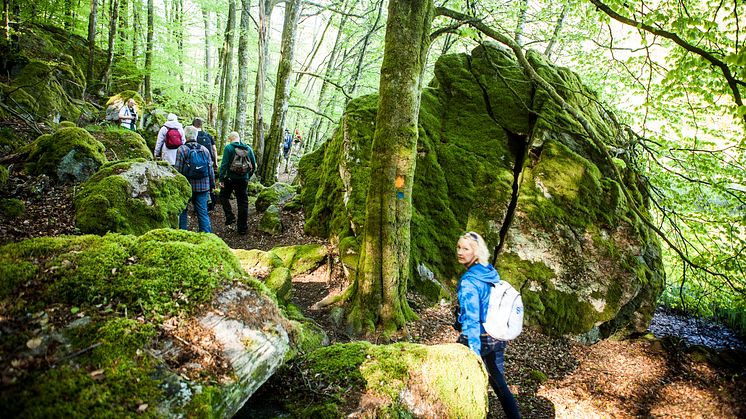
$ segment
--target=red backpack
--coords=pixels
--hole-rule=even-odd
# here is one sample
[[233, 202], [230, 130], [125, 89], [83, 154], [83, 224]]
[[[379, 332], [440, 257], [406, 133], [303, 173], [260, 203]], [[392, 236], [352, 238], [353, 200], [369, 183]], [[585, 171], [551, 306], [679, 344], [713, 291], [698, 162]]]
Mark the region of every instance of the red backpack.
[[183, 144], [181, 134], [177, 128], [168, 128], [165, 138], [165, 144], [166, 148], [171, 149], [177, 149]]

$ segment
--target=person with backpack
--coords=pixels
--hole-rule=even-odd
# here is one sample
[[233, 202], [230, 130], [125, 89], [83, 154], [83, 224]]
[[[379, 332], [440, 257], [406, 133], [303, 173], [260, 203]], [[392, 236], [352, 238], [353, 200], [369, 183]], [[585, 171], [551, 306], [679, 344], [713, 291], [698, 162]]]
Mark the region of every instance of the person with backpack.
[[161, 159], [167, 161], [172, 165], [175, 165], [177, 149], [186, 142], [182, 124], [178, 122], [178, 118], [175, 114], [171, 113], [167, 117], [167, 122], [163, 125], [159, 131], [154, 151], [154, 156], [156, 160]]
[[[218, 169], [217, 160], [217, 151], [215, 142], [212, 136], [207, 132], [201, 129], [203, 122], [201, 118], [197, 117], [193, 119], [192, 125], [198, 132], [196, 141], [201, 145], [207, 148], [210, 152], [211, 161], [213, 165], [213, 170], [217, 173]], [[208, 211], [212, 211], [214, 208], [217, 201], [216, 197], [213, 191], [209, 192], [210, 199], [208, 205]]]
[[457, 254], [458, 262], [465, 266], [467, 270], [460, 279], [457, 289], [457, 294], [460, 307], [457, 324], [461, 332], [458, 342], [467, 346], [481, 358], [487, 370], [490, 384], [497, 395], [508, 419], [520, 418], [518, 406], [514, 397], [507, 385], [504, 374], [504, 352], [508, 341], [498, 340], [487, 334], [482, 324], [486, 320], [491, 288], [501, 282], [500, 275], [492, 265], [488, 263], [489, 251], [485, 242], [481, 236], [474, 232], [468, 232], [460, 237], [457, 244]]
[[285, 160], [288, 160], [293, 142], [293, 136], [290, 132], [286, 127], [284, 134], [283, 147], [283, 156]]
[[[185, 129], [186, 142], [176, 150], [175, 165], [176, 170], [186, 177], [191, 185], [192, 191], [191, 201], [197, 214], [199, 231], [208, 233], [212, 233], [207, 207], [209, 192], [215, 188], [215, 177], [212, 163], [208, 149], [196, 142], [198, 132], [195, 128], [190, 126]], [[188, 212], [188, 204], [181, 214], [179, 220], [179, 229], [187, 230]]]
[[121, 107], [118, 114], [120, 127], [135, 131], [136, 129], [137, 116], [136, 103], [134, 99], [130, 98], [125, 105]]
[[241, 142], [239, 134], [234, 131], [229, 134], [228, 138], [229, 142], [224, 149], [219, 171], [220, 187], [220, 201], [224, 211], [226, 225], [231, 227], [236, 221], [230, 203], [230, 195], [235, 192], [237, 204], [237, 232], [242, 235], [247, 233], [248, 225], [248, 200], [247, 189], [248, 181], [256, 169], [256, 161], [253, 151], [250, 146]]

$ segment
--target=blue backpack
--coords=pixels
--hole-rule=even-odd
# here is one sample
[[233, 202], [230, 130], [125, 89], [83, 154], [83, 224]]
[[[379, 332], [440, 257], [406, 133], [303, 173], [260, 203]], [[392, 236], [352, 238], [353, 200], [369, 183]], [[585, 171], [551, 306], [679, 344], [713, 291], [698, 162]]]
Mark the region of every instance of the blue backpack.
[[190, 143], [192, 144], [187, 144], [188, 150], [184, 164], [183, 175], [189, 179], [201, 179], [209, 176], [209, 165], [212, 164], [207, 152], [206, 154], [202, 149], [202, 146], [196, 143]]

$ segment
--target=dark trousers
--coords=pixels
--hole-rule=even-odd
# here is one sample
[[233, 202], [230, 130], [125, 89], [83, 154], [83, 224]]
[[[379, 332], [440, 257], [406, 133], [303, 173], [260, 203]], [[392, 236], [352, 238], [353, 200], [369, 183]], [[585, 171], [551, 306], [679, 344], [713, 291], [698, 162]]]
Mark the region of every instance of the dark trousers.
[[235, 218], [230, 203], [230, 195], [235, 192], [237, 204], [237, 228], [238, 232], [247, 232], [248, 203], [247, 188], [248, 181], [243, 179], [230, 179], [228, 178], [223, 181], [223, 186], [220, 192], [220, 201], [224, 211], [226, 223], [231, 224]]
[[[504, 374], [504, 352], [507, 345], [507, 341], [500, 341], [495, 339], [488, 335], [483, 335], [480, 337], [481, 343], [480, 354], [488, 373], [491, 386], [497, 395], [507, 419], [521, 418], [517, 403], [513, 395], [509, 389]], [[468, 346], [468, 341], [464, 335], [459, 335], [458, 342]]]

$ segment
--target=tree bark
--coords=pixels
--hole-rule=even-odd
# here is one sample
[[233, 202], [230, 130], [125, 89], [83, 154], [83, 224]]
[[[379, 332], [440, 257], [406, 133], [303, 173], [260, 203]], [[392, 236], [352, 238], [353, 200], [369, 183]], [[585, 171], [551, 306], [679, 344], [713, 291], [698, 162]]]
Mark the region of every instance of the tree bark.
[[347, 317], [348, 325], [352, 332], [371, 331], [376, 327], [388, 336], [415, 316], [406, 300], [407, 283], [410, 273], [410, 225], [412, 213], [412, 189], [415, 170], [418, 135], [418, 119], [422, 80], [430, 39], [430, 27], [434, 13], [433, 0], [402, 0], [389, 2], [384, 52], [379, 91], [379, 102], [372, 148], [370, 183], [366, 201], [366, 219], [352, 300]]
[[[319, 93], [317, 108], [321, 113], [326, 113], [328, 105], [327, 97], [327, 92], [329, 84], [328, 81], [332, 77], [332, 73], [336, 62], [336, 58], [339, 51], [343, 34], [349, 15], [343, 13], [341, 16], [336, 38], [328, 60], [324, 77]], [[322, 120], [321, 116], [316, 116], [313, 122], [303, 146], [303, 150], [313, 150], [318, 141]], [[347, 0], [343, 5], [343, 10], [347, 10]]]
[[231, 0], [229, 4], [229, 12], [227, 21], [223, 51], [224, 57], [224, 62], [222, 80], [222, 94], [221, 92], [222, 101], [219, 106], [218, 116], [221, 126], [219, 133], [219, 140], [220, 150], [224, 145], [224, 139], [230, 129], [230, 114], [229, 109], [232, 90], [233, 54], [235, 39], [236, 17], [236, 0]]
[[[364, 37], [356, 69], [356, 71], [352, 80], [351, 87], [349, 91], [350, 96], [354, 97], [355, 92], [357, 88], [357, 84], [362, 74], [367, 48], [370, 43], [370, 39], [373, 33], [377, 30], [378, 24], [382, 15], [382, 10], [384, 2], [383, 0], [379, 0], [376, 17], [372, 26]], [[349, 102], [348, 98], [347, 102]]]
[[118, 24], [119, 0], [111, 0], [110, 5], [110, 10], [111, 14], [110, 19], [108, 41], [107, 60], [102, 71], [101, 76], [102, 85], [104, 90], [109, 90], [111, 74], [111, 69], [113, 62], [115, 42]]
[[205, 47], [204, 56], [205, 54], [205, 74], [204, 81], [208, 91], [208, 101], [207, 106], [208, 110], [207, 117], [209, 125], [214, 125], [215, 118], [214, 111], [215, 107], [213, 95], [214, 89], [213, 82], [213, 65], [211, 40], [212, 32], [210, 24], [210, 12], [203, 7], [202, 8], [202, 14], [204, 27]]
[[265, 90], [266, 77], [268, 69], [269, 41], [269, 27], [271, 20], [271, 15], [275, 4], [274, 0], [259, 0], [258, 46], [258, 61], [255, 85], [254, 122], [253, 133], [253, 148], [257, 163], [260, 167], [265, 163], [263, 158], [264, 150], [264, 110], [263, 105]]
[[265, 186], [270, 186], [277, 181], [277, 170], [280, 153], [280, 145], [282, 141], [290, 90], [291, 76], [296, 41], [297, 27], [302, 7], [302, 0], [286, 0], [285, 4], [286, 8], [281, 43], [281, 54], [277, 72], [275, 94], [273, 105], [273, 113], [269, 133], [265, 145], [263, 165], [259, 166], [259, 175], [262, 182]]
[[154, 24], [154, 13], [153, 0], [147, 0], [147, 31], [146, 42], [145, 65], [145, 72], [144, 83], [145, 97], [148, 102], [152, 102], [152, 91], [151, 76], [153, 68], [153, 46]]
[[559, 38], [559, 35], [561, 31], [568, 13], [569, 13], [570, 1], [567, 1], [563, 6], [563, 8], [555, 26], [552, 37], [546, 48], [544, 52], [548, 59], [551, 59], [553, 48]]
[[141, 4], [139, 0], [137, 0], [132, 2], [133, 29], [132, 38], [132, 59], [133, 63], [137, 65], [139, 60], [140, 50], [140, 44], [142, 27], [141, 18]]
[[130, 34], [128, 31], [128, 4], [127, 0], [120, 0], [119, 6], [118, 27], [117, 33], [118, 37], [117, 49], [116, 47], [117, 53], [124, 55], [126, 49]]
[[522, 40], [521, 40], [524, 30], [526, 21], [526, 17], [529, 6], [529, 0], [520, 0], [518, 21], [517, 21], [514, 39], [518, 45], [522, 45]]
[[243, 139], [246, 131], [248, 94], [249, 92], [248, 85], [249, 63], [249, 30], [251, 21], [250, 10], [250, 0], [241, 0], [242, 6], [242, 10], [240, 24], [240, 31], [238, 49], [238, 80], [237, 89], [236, 116], [234, 126], [234, 130], [238, 132]]
[[91, 0], [88, 28], [88, 46], [89, 52], [87, 74], [87, 84], [88, 86], [92, 84], [94, 80], [95, 64], [95, 40], [98, 11], [98, 0]]

